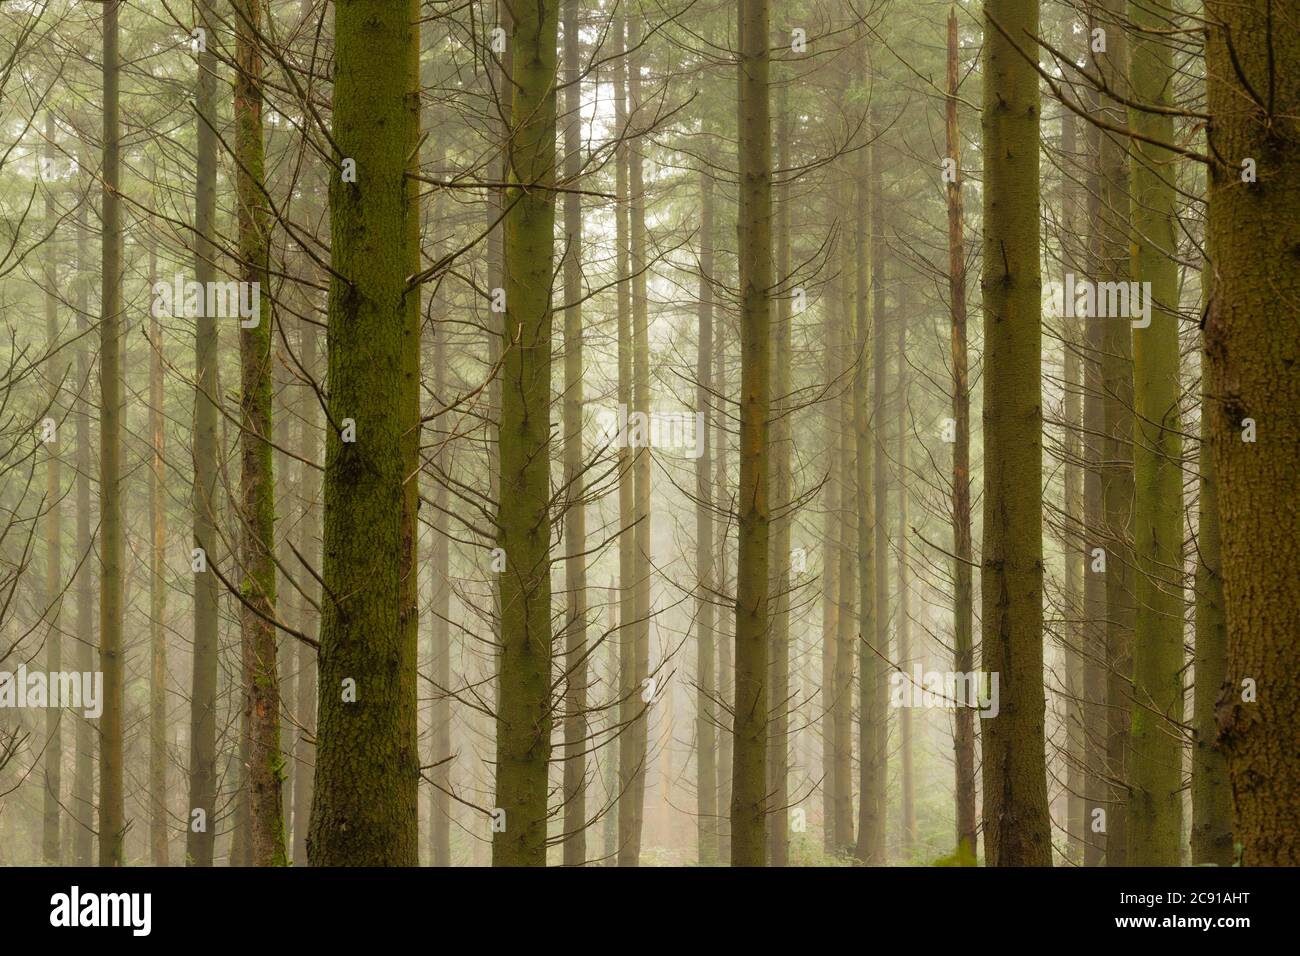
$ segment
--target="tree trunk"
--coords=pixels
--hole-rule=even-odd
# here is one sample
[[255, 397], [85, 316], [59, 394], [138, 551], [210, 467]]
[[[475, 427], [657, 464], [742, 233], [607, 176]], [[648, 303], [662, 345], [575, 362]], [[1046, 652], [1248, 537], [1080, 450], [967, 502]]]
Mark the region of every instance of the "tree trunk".
[[[974, 670], [973, 628], [973, 580], [970, 454], [970, 393], [967, 337], [966, 276], [962, 197], [961, 148], [957, 111], [959, 70], [957, 21], [955, 7], [950, 9], [947, 28], [946, 151], [953, 164], [953, 176], [946, 189], [948, 223], [949, 283], [953, 393], [954, 440], [952, 466], [952, 504], [954, 596], [954, 667], [958, 673], [968, 673]], [[975, 718], [971, 708], [956, 708], [954, 716], [954, 747], [956, 778], [956, 835], [958, 860], [973, 864], [977, 854]]]
[[[637, 570], [635, 524], [636, 492], [633, 453], [626, 431], [617, 440], [619, 530], [618, 549], [619, 583], [619, 712], [622, 728], [619, 737], [618, 858], [619, 866], [639, 866], [641, 835], [636, 780], [645, 771], [637, 755], [634, 726], [639, 722], [642, 709], [637, 673], [638, 629], [636, 625], [635, 602]], [[617, 396], [620, 416], [631, 411], [633, 403], [633, 326], [631, 298], [628, 184], [630, 161], [628, 134], [626, 27], [622, 7], [612, 18], [616, 75], [614, 83], [615, 127], [621, 139], [615, 150], [616, 186], [617, 365]]]
[[696, 520], [697, 621], [696, 728], [697, 766], [697, 860], [700, 867], [718, 864], [717, 724], [719, 719], [713, 701], [716, 690], [715, 606], [720, 589], [715, 579], [711, 439], [714, 422], [712, 360], [713, 346], [714, 196], [713, 179], [707, 168], [700, 169], [700, 230], [697, 362], [697, 411], [704, 416], [701, 453], [696, 460], [695, 516]]
[[[1300, 539], [1300, 475], [1294, 455], [1300, 444], [1300, 370], [1295, 335], [1300, 287], [1300, 264], [1296, 258], [1300, 214], [1300, 28], [1293, 11], [1267, 0], [1209, 0], [1207, 58], [1210, 154], [1218, 160], [1210, 166], [1208, 240], [1214, 280], [1205, 334], [1215, 476], [1218, 480], [1225, 612], [1228, 632], [1227, 686], [1218, 716], [1233, 794], [1235, 833], [1244, 866], [1300, 865], [1300, 707], [1300, 670], [1295, 667], [1295, 625], [1300, 616], [1296, 541]], [[1247, 158], [1255, 173], [1247, 183]]]
[[[573, 190], [564, 196], [564, 301], [566, 305], [564, 319], [564, 485], [568, 502], [564, 516], [565, 586], [568, 605], [565, 632], [565, 663], [566, 685], [563, 781], [564, 813], [564, 866], [582, 866], [586, 857], [586, 796], [585, 791], [587, 732], [587, 615], [586, 520], [583, 485], [583, 449], [582, 432], [584, 400], [582, 334], [582, 211], [580, 194]], [[564, 130], [565, 179], [570, 189], [576, 189], [581, 170], [581, 58], [579, 38], [579, 0], [564, 0], [564, 71], [565, 75]]]
[[[313, 799], [317, 721], [317, 650], [305, 642], [297, 642], [296, 714], [301, 726], [295, 739], [293, 793], [295, 818], [293, 860], [295, 866], [308, 866], [307, 841]], [[321, 568], [321, 470], [304, 464], [301, 493], [304, 512], [298, 531], [298, 550], [311, 570]], [[320, 399], [313, 390], [303, 397], [304, 406], [298, 437], [298, 454], [309, 462], [320, 461], [321, 411]], [[310, 569], [303, 576], [304, 595], [299, 627], [308, 638], [318, 639], [320, 618], [316, 608], [321, 605], [322, 594], [319, 583]], [[310, 321], [302, 323], [301, 361], [304, 371], [319, 383], [318, 353], [319, 326]], [[313, 304], [307, 315], [312, 316], [316, 311]]]
[[[213, 566], [218, 559], [216, 517], [220, 456], [218, 422], [218, 336], [215, 318], [203, 310], [195, 319], [195, 395], [193, 517], [194, 548], [199, 550], [199, 559], [191, 558], [194, 571], [194, 635], [190, 713], [190, 755], [186, 853], [187, 865], [213, 866], [217, 823], [217, 790], [216, 719], [218, 667], [218, 582]], [[196, 99], [195, 279], [202, 289], [215, 278], [216, 247], [217, 114], [216, 99], [217, 63], [214, 44], [208, 42], [199, 54]], [[215, 21], [212, 0], [198, 0], [198, 22], [212, 35]]]
[[[1135, 139], [1131, 145], [1132, 213], [1131, 263], [1134, 280], [1146, 284], [1150, 327], [1132, 326], [1135, 429], [1134, 444], [1136, 611], [1133, 647], [1133, 694], [1127, 859], [1134, 866], [1178, 866], [1182, 841], [1183, 685], [1183, 520], [1178, 322], [1179, 318], [1178, 213], [1171, 151]], [[1139, 2], [1129, 2], [1128, 15], [1135, 28], [1131, 64], [1132, 92], [1142, 103], [1173, 110], [1173, 49], [1159, 33], [1168, 18]], [[1174, 117], [1131, 107], [1129, 127], [1160, 142], [1175, 142]]]
[[999, 675], [998, 714], [983, 721], [984, 833], [989, 866], [1052, 865], [1046, 785], [1043, 675], [1041, 457], [1039, 214], [1039, 91], [1035, 64], [1027, 62], [1017, 45], [1038, 34], [1037, 0], [986, 0], [985, 11], [982, 132], [985, 156], [983, 294], [985, 321], [985, 472], [982, 595], [982, 663], [984, 672]]
[[[1234, 860], [1231, 795], [1227, 765], [1216, 719], [1216, 705], [1226, 681], [1228, 638], [1224, 610], [1218, 482], [1214, 472], [1213, 431], [1207, 412], [1212, 402], [1204, 373], [1202, 377], [1202, 414], [1198, 493], [1198, 530], [1196, 538], [1194, 700], [1191, 794], [1192, 809], [1191, 856], [1193, 865], [1211, 864], [1230, 867]], [[1207, 262], [1202, 271], [1203, 299], [1210, 302], [1211, 265]]]
[[[76, 554], [83, 563], [76, 571], [76, 628], [79, 639], [76, 667], [83, 673], [95, 671], [94, 561], [89, 560], [92, 545], [91, 496], [91, 450], [89, 405], [90, 357], [89, 291], [93, 269], [88, 248], [87, 203], [83, 202], [77, 207], [76, 236], [78, 279], [76, 283], [76, 379], [79, 391], [75, 404], [76, 454]], [[95, 727], [83, 714], [75, 714], [76, 732], [72, 806], [75, 821], [72, 860], [75, 865], [86, 867], [92, 865], [94, 833], [93, 792]], [[83, 169], [89, 168], [84, 155], [78, 155], [79, 163]]]
[[772, 548], [769, 561], [772, 613], [769, 751], [768, 755], [771, 808], [768, 818], [768, 863], [773, 866], [789, 865], [789, 762], [791, 727], [790, 658], [791, 473], [792, 433], [790, 414], [792, 331], [790, 221], [791, 216], [790, 163], [791, 120], [787, 84], [781, 85], [777, 127], [777, 166], [782, 180], [777, 189], [775, 216], [776, 281], [782, 285], [782, 294], [777, 298], [771, 399], [773, 403], [771, 437]]
[[[44, 523], [46, 558], [44, 589], [46, 608], [46, 665], [50, 675], [62, 671], [62, 626], [60, 622], [62, 598], [62, 515], [61, 432], [64, 425], [60, 397], [67, 366], [58, 349], [59, 334], [56, 291], [59, 287], [56, 254], [57, 245], [52, 245], [45, 258], [43, 279], [46, 291], [43, 298], [48, 355], [47, 374], [50, 385], [50, 400], [46, 413], [55, 423], [55, 435], [47, 445], [45, 513]], [[46, 711], [44, 753], [44, 780], [42, 854], [45, 863], [57, 865], [60, 861], [61, 804], [63, 751], [61, 725], [65, 709], [51, 707]], [[44, 227], [55, 238], [57, 215], [52, 174], [45, 184]], [[45, 120], [46, 144], [43, 157], [51, 174], [53, 169], [55, 127], [52, 113], [47, 110]]]
[[[1109, 809], [1106, 750], [1107, 741], [1105, 624], [1107, 616], [1106, 575], [1097, 570], [1092, 552], [1106, 544], [1102, 487], [1102, 446], [1105, 427], [1102, 370], [1102, 323], [1082, 319], [1083, 443], [1084, 472], [1083, 489], [1084, 561], [1082, 652], [1084, 656], [1083, 685], [1085, 831], [1083, 865], [1102, 866], [1106, 844], [1104, 816]], [[1100, 276], [1105, 222], [1102, 213], [1100, 158], [1102, 131], [1090, 122], [1085, 127], [1088, 255], [1089, 272]], [[1101, 102], [1095, 89], [1083, 93], [1089, 113], [1095, 115]]]
[[[633, 851], [639, 860], [644, 828], [649, 710], [654, 701], [642, 702], [639, 695], [646, 690], [649, 677], [652, 559], [651, 479], [652, 469], [652, 447], [648, 436], [641, 446], [633, 449], [635, 562], [632, 619], [635, 638], [635, 681], [641, 714], [628, 732], [637, 772], [633, 779], [632, 809], [635, 816]], [[650, 398], [647, 231], [645, 190], [643, 170], [644, 156], [639, 140], [634, 138], [628, 154], [632, 288], [633, 390], [631, 412], [644, 414], [648, 423], [651, 411]], [[643, 124], [640, 67], [641, 24], [639, 14], [627, 22], [630, 117], [635, 131]]]
[[419, 267], [417, 184], [406, 176], [416, 159], [419, 130], [418, 98], [411, 92], [418, 82], [418, 4], [366, 0], [335, 6], [334, 139], [339, 161], [355, 159], [355, 183], [333, 174], [330, 191], [332, 269], [328, 332], [329, 424], [326, 437], [323, 602], [319, 663], [319, 734], [308, 854], [311, 865], [415, 866], [418, 861], [417, 813], [419, 766], [416, 731], [415, 471], [418, 463], [419, 419], [418, 387], [419, 295], [407, 282]]
[[[150, 859], [153, 866], [168, 865], [167, 746], [167, 630], [165, 618], [167, 605], [166, 556], [167, 544], [165, 430], [163, 367], [164, 362], [161, 326], [156, 316], [150, 319], [150, 338], [151, 342], [149, 392], [151, 459], [149, 483], [151, 539], [150, 558], [150, 648], [149, 789], [150, 815]], [[149, 257], [149, 278], [151, 288], [157, 277], [156, 249], [150, 240]]]
[[276, 640], [275, 490], [272, 441], [272, 311], [267, 278], [269, 262], [269, 212], [264, 194], [264, 153], [261, 86], [263, 63], [259, 37], [263, 20], [263, 0], [237, 0], [236, 20], [235, 145], [237, 176], [240, 281], [250, 287], [266, 288], [268, 295], [259, 298], [260, 314], [240, 321], [241, 390], [240, 456], [241, 460], [240, 505], [242, 596], [240, 615], [245, 717], [249, 756], [246, 766], [252, 865], [287, 866], [282, 798], [283, 770], [279, 725], [280, 695]]
[[496, 740], [496, 810], [504, 813], [503, 826], [493, 826], [493, 866], [546, 865], [548, 771], [551, 727], [550, 442], [552, 286], [554, 247], [558, 1], [517, 6], [512, 26], [513, 74], [512, 116], [519, 118], [509, 145], [510, 186], [505, 224], [506, 302], [500, 433], [500, 495], [497, 529], [506, 564], [500, 575], [502, 617]]
[[770, 378], [770, 298], [772, 283], [771, 137], [769, 110], [769, 10], [767, 0], [742, 0], [739, 12], [738, 116], [739, 212], [738, 216], [742, 351], [740, 418], [739, 533], [735, 638], [735, 688], [730, 857], [732, 866], [761, 866], [765, 864], [767, 795], [766, 757], [768, 706], [768, 608], [769, 514], [767, 461]]
[[103, 710], [100, 719], [99, 864], [102, 868], [125, 865], [123, 844], [126, 826], [123, 795], [123, 742], [124, 670], [122, 636], [124, 550], [120, 493], [122, 428], [121, 420], [120, 337], [122, 314], [122, 232], [120, 191], [119, 60], [119, 0], [107, 0], [104, 10], [103, 43], [102, 272], [100, 339], [100, 529], [98, 543], [101, 565], [100, 592], [100, 668], [103, 673]]

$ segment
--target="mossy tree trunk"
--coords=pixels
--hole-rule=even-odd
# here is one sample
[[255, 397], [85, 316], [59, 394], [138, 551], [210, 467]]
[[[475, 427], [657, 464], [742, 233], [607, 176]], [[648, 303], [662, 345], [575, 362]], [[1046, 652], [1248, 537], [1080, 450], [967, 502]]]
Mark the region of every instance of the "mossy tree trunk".
[[234, 106], [238, 237], [240, 282], [260, 288], [258, 315], [240, 320], [240, 425], [241, 641], [244, 688], [244, 726], [249, 739], [246, 784], [248, 790], [251, 862], [258, 866], [287, 866], [282, 792], [284, 763], [280, 748], [280, 693], [276, 635], [275, 492], [272, 437], [272, 327], [274, 319], [267, 279], [269, 262], [269, 212], [264, 191], [264, 140], [261, 90], [263, 62], [259, 36], [263, 28], [264, 0], [236, 0]]
[[[326, 427], [323, 601], [319, 661], [319, 730], [308, 856], [313, 866], [363, 865], [414, 866], [418, 861], [417, 811], [419, 766], [416, 732], [415, 478], [419, 436], [418, 368], [419, 296], [408, 280], [419, 269], [417, 184], [407, 176], [419, 140], [418, 55], [418, 2], [355, 0], [335, 6], [334, 141], [340, 151], [330, 189], [332, 257], [328, 333], [328, 422]], [[355, 160], [355, 182], [342, 178], [343, 160]]]
[[[1179, 287], [1177, 198], [1171, 151], [1136, 139], [1131, 146], [1132, 271], [1135, 282], [1147, 283], [1150, 327], [1132, 327], [1134, 377], [1135, 599], [1136, 608], [1133, 647], [1134, 706], [1132, 712], [1127, 844], [1128, 864], [1136, 866], [1177, 866], [1182, 842], [1183, 617], [1183, 523], [1179, 359]], [[1144, 0], [1129, 2], [1128, 15], [1135, 28], [1130, 73], [1134, 96], [1142, 103], [1172, 111], [1174, 79], [1173, 48], [1158, 32], [1167, 25], [1167, 14], [1153, 10]], [[1175, 136], [1173, 114], [1130, 108], [1129, 127], [1161, 143], [1173, 143]]]
[[[1209, 0], [1207, 58], [1210, 166], [1208, 239], [1213, 281], [1206, 331], [1208, 406], [1220, 516], [1224, 602], [1228, 637], [1227, 686], [1218, 717], [1233, 796], [1235, 832], [1245, 866], [1296, 866], [1300, 862], [1300, 669], [1295, 666], [1296, 621], [1300, 619], [1300, 545], [1300, 473], [1294, 456], [1300, 444], [1300, 338], [1297, 334], [1300, 270], [1300, 26], [1292, 7], [1264, 0]], [[1246, 181], [1246, 159], [1255, 175]]]
[[496, 809], [505, 816], [493, 833], [493, 866], [546, 865], [548, 775], [553, 702], [551, 693], [550, 444], [552, 287], [554, 254], [558, 0], [542, 0], [538, 4], [517, 6], [512, 25], [513, 115], [517, 120], [508, 148], [509, 181], [505, 227], [506, 301], [500, 430], [500, 497], [497, 521], [498, 545], [505, 553], [505, 569], [500, 573], [501, 611], [496, 756]]

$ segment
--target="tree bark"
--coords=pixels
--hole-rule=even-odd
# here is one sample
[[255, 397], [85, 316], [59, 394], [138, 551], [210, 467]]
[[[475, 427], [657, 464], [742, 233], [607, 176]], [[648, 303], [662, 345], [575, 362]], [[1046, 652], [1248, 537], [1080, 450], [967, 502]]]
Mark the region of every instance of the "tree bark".
[[558, 0], [517, 6], [512, 24], [513, 76], [512, 116], [518, 118], [508, 148], [509, 181], [505, 227], [506, 301], [500, 432], [500, 497], [497, 521], [498, 545], [505, 553], [505, 566], [500, 575], [501, 621], [496, 756], [496, 810], [504, 812], [504, 825], [493, 829], [493, 866], [545, 866], [551, 719], [550, 444], [552, 285], [554, 253]]
[[772, 281], [771, 137], [769, 107], [769, 9], [767, 0], [741, 0], [739, 13], [738, 116], [739, 212], [738, 216], [742, 351], [740, 419], [739, 532], [736, 603], [734, 739], [731, 808], [731, 865], [760, 866], [765, 865], [767, 794], [766, 755], [768, 707], [768, 609], [769, 513], [767, 459], [770, 386], [770, 300]]
[[[1217, 714], [1232, 788], [1236, 838], [1244, 866], [1300, 865], [1300, 711], [1300, 670], [1295, 667], [1295, 622], [1300, 619], [1300, 593], [1297, 589], [1300, 531], [1300, 473], [1294, 455], [1300, 444], [1300, 358], [1295, 331], [1300, 290], [1300, 265], [1295, 254], [1300, 238], [1300, 26], [1292, 10], [1266, 0], [1231, 3], [1209, 0], [1207, 55], [1210, 156], [1220, 161], [1210, 164], [1208, 239], [1214, 281], [1206, 328], [1207, 379], [1215, 475], [1218, 480], [1225, 612], [1228, 633], [1227, 686]], [[1243, 162], [1254, 160], [1255, 182], [1245, 182]], [[1257, 432], [1248, 436], [1248, 418]]]
[[[330, 189], [332, 276], [330, 287], [328, 335], [329, 424], [326, 436], [323, 601], [319, 661], [319, 733], [308, 854], [312, 866], [414, 866], [418, 861], [417, 813], [419, 766], [416, 732], [415, 474], [418, 462], [419, 295], [407, 281], [418, 269], [418, 200], [415, 181], [406, 176], [418, 153], [418, 3], [361, 0], [335, 6], [334, 138], [341, 170], [345, 158], [355, 159], [355, 183], [333, 174]], [[345, 443], [347, 418], [356, 430]]]
[[984, 827], [987, 863], [994, 866], [1052, 865], [1046, 786], [1044, 726], [1042, 591], [1041, 434], [1039, 220], [1039, 88], [1034, 64], [1027, 62], [1016, 45], [1039, 32], [1036, 0], [989, 0], [985, 3], [983, 140], [985, 157], [983, 289], [985, 324], [985, 470], [982, 596], [982, 670], [999, 676], [999, 713], [983, 721]]

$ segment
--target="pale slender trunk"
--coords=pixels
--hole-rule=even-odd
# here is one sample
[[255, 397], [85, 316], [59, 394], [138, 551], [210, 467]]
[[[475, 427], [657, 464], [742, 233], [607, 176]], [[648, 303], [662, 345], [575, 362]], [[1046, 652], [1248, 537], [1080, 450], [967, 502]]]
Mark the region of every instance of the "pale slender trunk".
[[[566, 679], [563, 776], [564, 838], [563, 863], [567, 866], [582, 866], [586, 857], [586, 795], [585, 788], [587, 735], [587, 611], [586, 522], [583, 486], [583, 364], [582, 263], [583, 239], [581, 197], [576, 191], [564, 194], [564, 348], [565, 352], [563, 414], [564, 442], [564, 485], [569, 500], [564, 517], [566, 615], [564, 664]], [[579, 0], [564, 0], [564, 132], [565, 178], [569, 186], [576, 189], [581, 169], [581, 59], [578, 26]]]
[[[194, 629], [190, 702], [190, 741], [186, 857], [187, 865], [212, 867], [217, 827], [217, 790], [216, 719], [218, 666], [218, 579], [212, 566], [218, 561], [216, 519], [219, 458], [218, 406], [218, 336], [215, 318], [204, 312], [195, 318], [195, 370], [193, 532]], [[217, 62], [214, 44], [207, 43], [198, 58], [196, 109], [195, 279], [202, 289], [215, 279], [216, 192], [217, 166], [216, 102]], [[198, 20], [212, 37], [215, 21], [212, 0], [198, 0]]]
[[[970, 435], [970, 393], [967, 333], [966, 280], [961, 163], [958, 112], [959, 57], [957, 21], [955, 7], [950, 9], [947, 29], [946, 152], [953, 165], [953, 177], [946, 187], [949, 267], [948, 272], [951, 326], [953, 436], [952, 481], [953, 569], [954, 581], [954, 669], [959, 673], [970, 673], [974, 667], [973, 626], [973, 580], [971, 510]], [[964, 864], [974, 865], [978, 848], [976, 802], [975, 717], [971, 708], [957, 708], [954, 715], [954, 730], [957, 858]]]

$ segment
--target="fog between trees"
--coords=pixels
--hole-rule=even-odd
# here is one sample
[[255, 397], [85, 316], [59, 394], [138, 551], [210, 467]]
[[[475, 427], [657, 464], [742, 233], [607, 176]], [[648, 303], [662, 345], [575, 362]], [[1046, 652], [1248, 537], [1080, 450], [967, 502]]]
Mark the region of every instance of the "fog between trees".
[[0, 864], [207, 866], [1297, 865], [1300, 861], [1300, 469], [1300, 12], [1269, 1], [908, 0], [471, 0], [29, 0], [0, 6]]

